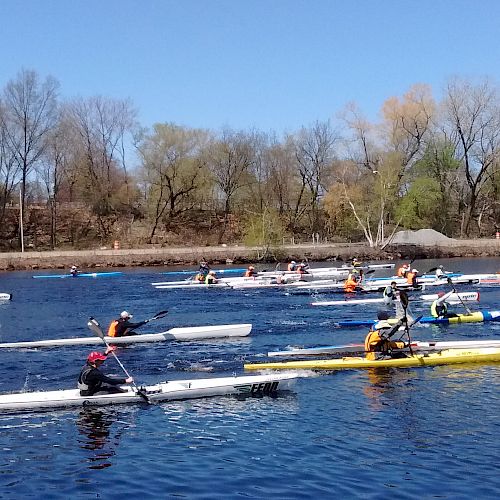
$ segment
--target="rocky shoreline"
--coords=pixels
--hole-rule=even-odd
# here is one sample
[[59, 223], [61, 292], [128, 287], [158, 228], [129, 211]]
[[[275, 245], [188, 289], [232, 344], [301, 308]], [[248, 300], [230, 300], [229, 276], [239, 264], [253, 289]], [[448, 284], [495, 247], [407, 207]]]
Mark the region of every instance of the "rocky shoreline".
[[154, 247], [116, 250], [110, 249], [54, 251], [35, 252], [37, 251], [0, 253], [0, 270], [68, 269], [72, 264], [84, 269], [121, 267], [195, 265], [201, 260], [206, 260], [210, 263], [220, 265], [233, 264], [286, 262], [292, 259], [307, 259], [311, 261], [345, 261], [355, 256], [359, 259], [368, 260], [385, 260], [465, 257], [497, 257], [500, 252], [500, 239], [477, 239], [475, 240], [453, 240], [444, 244], [422, 245], [397, 245], [387, 246], [384, 250], [374, 249], [363, 243], [302, 244], [277, 247], [264, 252], [262, 248], [233, 245], [225, 245], [209, 247]]

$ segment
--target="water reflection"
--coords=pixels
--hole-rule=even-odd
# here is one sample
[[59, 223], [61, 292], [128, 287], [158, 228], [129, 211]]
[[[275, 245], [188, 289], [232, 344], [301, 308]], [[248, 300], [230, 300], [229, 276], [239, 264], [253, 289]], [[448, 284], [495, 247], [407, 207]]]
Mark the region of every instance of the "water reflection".
[[84, 408], [79, 414], [76, 423], [79, 432], [78, 441], [82, 449], [91, 451], [88, 461], [91, 463], [89, 469], [101, 469], [109, 467], [113, 464], [109, 459], [116, 454], [115, 450], [118, 444], [120, 432], [110, 440], [110, 429], [112, 425], [116, 420], [116, 416], [105, 410], [94, 408]]

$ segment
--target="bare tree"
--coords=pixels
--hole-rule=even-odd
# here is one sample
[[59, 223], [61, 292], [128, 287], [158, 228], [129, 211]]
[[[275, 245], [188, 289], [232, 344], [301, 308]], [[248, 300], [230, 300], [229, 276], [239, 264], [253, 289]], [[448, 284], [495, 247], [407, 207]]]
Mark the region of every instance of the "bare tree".
[[335, 156], [335, 152], [334, 148], [339, 139], [337, 133], [333, 131], [330, 122], [316, 122], [313, 126], [308, 129], [303, 128], [296, 137], [295, 141], [295, 153], [297, 161], [298, 170], [303, 186], [307, 186], [309, 191], [311, 212], [311, 229], [314, 233], [319, 230], [319, 223], [318, 208], [320, 197], [326, 192], [328, 171], [331, 166]]
[[38, 75], [35, 71], [22, 69], [16, 79], [8, 82], [4, 90], [4, 100], [5, 112], [0, 115], [2, 122], [2, 127], [6, 135], [10, 149], [15, 158], [21, 172], [21, 197], [22, 213], [25, 213], [26, 186], [28, 177], [31, 171], [44, 152], [46, 145], [45, 138], [54, 125], [56, 117], [58, 83], [53, 77], [47, 77], [44, 82], [40, 84]]
[[453, 80], [446, 86], [446, 97], [444, 103], [445, 114], [449, 128], [448, 132], [455, 145], [458, 157], [463, 163], [466, 182], [469, 190], [462, 228], [463, 233], [468, 237], [477, 207], [480, 194], [488, 179], [488, 175], [492, 175], [498, 164], [500, 151], [500, 110], [498, 90], [486, 81], [477, 85], [465, 81]]
[[219, 238], [220, 243], [226, 230], [234, 196], [243, 186], [249, 182], [248, 174], [255, 159], [255, 154], [252, 137], [242, 132], [235, 132], [231, 130], [224, 130], [219, 138], [213, 142], [210, 148], [209, 157], [210, 168], [216, 183], [224, 199], [224, 207], [223, 211], [224, 215], [223, 226]]

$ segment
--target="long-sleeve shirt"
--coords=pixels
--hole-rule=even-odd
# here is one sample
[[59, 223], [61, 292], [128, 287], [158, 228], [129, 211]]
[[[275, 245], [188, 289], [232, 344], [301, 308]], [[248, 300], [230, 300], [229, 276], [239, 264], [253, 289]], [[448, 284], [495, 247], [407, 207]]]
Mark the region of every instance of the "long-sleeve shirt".
[[87, 363], [81, 370], [78, 380], [78, 386], [80, 390], [80, 394], [83, 396], [91, 396], [100, 391], [104, 385], [110, 385], [114, 386], [121, 385], [126, 383], [126, 378], [110, 377], [101, 372], [98, 368]]

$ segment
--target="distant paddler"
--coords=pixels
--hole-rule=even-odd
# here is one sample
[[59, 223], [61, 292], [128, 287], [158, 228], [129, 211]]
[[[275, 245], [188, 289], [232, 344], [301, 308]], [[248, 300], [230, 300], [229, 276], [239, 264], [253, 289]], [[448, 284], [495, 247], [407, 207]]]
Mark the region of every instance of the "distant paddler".
[[413, 269], [407, 273], [406, 276], [406, 280], [408, 284], [415, 288], [418, 287], [418, 282], [417, 278], [418, 274], [418, 270], [417, 269]]
[[70, 273], [72, 276], [76, 276], [81, 272], [76, 265], [72, 265], [70, 269]]
[[257, 276], [257, 272], [255, 271], [255, 267], [252, 265], [250, 265], [247, 269], [244, 275], [244, 277], [253, 277]]
[[202, 260], [199, 265], [199, 273], [205, 275], [205, 276], [209, 273], [210, 269], [210, 267], [206, 261], [204, 260]]
[[455, 289], [454, 289], [446, 293], [442, 292], [438, 292], [438, 297], [431, 305], [431, 315], [436, 318], [443, 318], [456, 317], [457, 314], [448, 310], [448, 306], [447, 299], [454, 293], [456, 293]]
[[305, 274], [309, 274], [309, 264], [303, 260], [300, 263], [297, 268], [297, 272], [302, 275]]
[[205, 284], [209, 285], [218, 283], [218, 280], [215, 271], [211, 270], [207, 275], [205, 279]]
[[355, 267], [360, 267], [362, 266], [362, 262], [360, 261], [355, 257], [353, 257], [351, 261], [351, 266], [357, 268]]
[[435, 273], [436, 279], [442, 279], [446, 277], [446, 275], [443, 269], [444, 269], [442, 265], [441, 265], [436, 268]]
[[287, 271], [294, 272], [297, 270], [297, 265], [296, 261], [292, 260], [288, 265], [287, 267]]
[[353, 273], [349, 273], [348, 277], [347, 278], [344, 283], [344, 292], [347, 293], [355, 293], [359, 286], [358, 282], [355, 278]]
[[410, 265], [405, 263], [397, 270], [397, 276], [406, 278], [407, 273], [409, 272], [411, 268]]
[[395, 307], [396, 302], [398, 298], [397, 293], [397, 283], [394, 281], [392, 281], [391, 284], [386, 287], [383, 292], [383, 296], [384, 304], [389, 307]]

